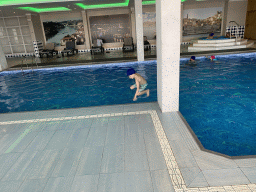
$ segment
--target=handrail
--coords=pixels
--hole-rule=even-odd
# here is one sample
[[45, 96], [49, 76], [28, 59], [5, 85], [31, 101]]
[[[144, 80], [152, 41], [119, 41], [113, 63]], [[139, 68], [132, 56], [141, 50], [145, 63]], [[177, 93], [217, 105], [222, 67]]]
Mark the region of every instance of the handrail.
[[[235, 34], [236, 38], [236, 42], [237, 40], [237, 32], [239, 25], [236, 21], [231, 21], [228, 23], [235, 23], [237, 26]], [[230, 33], [230, 40], [231, 38], [231, 31]]]
[[37, 58], [36, 54], [32, 54], [34, 55], [31, 57], [33, 57], [33, 61], [35, 61], [35, 63], [38, 69]]
[[229, 23], [235, 22], [234, 23], [238, 26], [240, 25], [235, 21], [231, 21]]
[[21, 68], [22, 74], [24, 77], [23, 67], [22, 69], [23, 64], [23, 60], [24, 56], [22, 59]]

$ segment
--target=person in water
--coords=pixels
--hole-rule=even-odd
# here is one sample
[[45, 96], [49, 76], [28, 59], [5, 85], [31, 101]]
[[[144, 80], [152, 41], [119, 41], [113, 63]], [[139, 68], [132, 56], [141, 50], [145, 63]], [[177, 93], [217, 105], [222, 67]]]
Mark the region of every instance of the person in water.
[[211, 60], [212, 61], [216, 61], [217, 60], [213, 54], [210, 58], [206, 56], [206, 58]]
[[195, 62], [195, 56], [191, 56], [190, 61], [191, 62]]
[[213, 39], [214, 37], [214, 33], [210, 33], [207, 39]]
[[136, 92], [134, 96], [133, 101], [136, 101], [137, 100], [137, 96], [144, 95], [142, 94], [147, 94], [147, 98], [149, 95], [149, 89], [145, 90], [145, 89], [147, 86], [148, 85], [147, 82], [140, 74], [136, 73], [134, 69], [132, 68], [127, 70], [127, 76], [131, 79], [135, 79], [135, 84], [131, 86], [130, 87], [131, 90], [135, 88], [137, 88]]

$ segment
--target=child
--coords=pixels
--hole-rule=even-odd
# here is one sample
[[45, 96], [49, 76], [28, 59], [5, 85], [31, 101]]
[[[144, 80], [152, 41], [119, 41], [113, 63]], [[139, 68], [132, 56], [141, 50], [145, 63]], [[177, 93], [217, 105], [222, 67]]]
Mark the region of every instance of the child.
[[215, 61], [216, 59], [214, 55], [213, 54], [210, 58], [211, 61]]
[[216, 61], [217, 60], [213, 54], [210, 58], [206, 57], [207, 58], [211, 60], [212, 61]]
[[132, 89], [137, 88], [136, 92], [134, 96], [133, 101], [136, 101], [137, 100], [137, 96], [142, 95], [146, 93], [148, 98], [149, 94], [149, 89], [145, 90], [145, 89], [147, 86], [148, 85], [147, 82], [140, 74], [136, 73], [134, 69], [132, 68], [127, 70], [127, 77], [128, 75], [130, 79], [135, 79], [135, 84], [131, 86], [130, 85], [130, 89]]
[[195, 62], [195, 56], [191, 56], [190, 61], [191, 62]]
[[213, 33], [209, 34], [209, 35], [207, 39], [213, 39], [214, 37], [214, 33]]

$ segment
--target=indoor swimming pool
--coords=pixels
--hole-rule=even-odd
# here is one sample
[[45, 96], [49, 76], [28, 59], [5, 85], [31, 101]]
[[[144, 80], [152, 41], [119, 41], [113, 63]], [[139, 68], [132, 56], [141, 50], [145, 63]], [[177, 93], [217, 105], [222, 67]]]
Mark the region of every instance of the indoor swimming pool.
[[[180, 111], [205, 148], [211, 150], [231, 156], [252, 155], [256, 155], [256, 111], [256, 86], [255, 82], [256, 62], [256, 53], [248, 53], [246, 54], [228, 55], [218, 56], [217, 61], [213, 62], [205, 58], [197, 58], [196, 63], [189, 63], [187, 59], [181, 59], [180, 82]], [[96, 106], [157, 101], [157, 84], [156, 61], [148, 61], [140, 64], [135, 62], [103, 65], [79, 66], [72, 67], [29, 70], [23, 72], [19, 71], [8, 71], [0, 73], [0, 112], [4, 113], [45, 110]], [[146, 95], [140, 96], [136, 102], [132, 101], [135, 91], [128, 88], [135, 82], [126, 76], [126, 72], [131, 66], [147, 80], [150, 91], [150, 96], [146, 98]]]

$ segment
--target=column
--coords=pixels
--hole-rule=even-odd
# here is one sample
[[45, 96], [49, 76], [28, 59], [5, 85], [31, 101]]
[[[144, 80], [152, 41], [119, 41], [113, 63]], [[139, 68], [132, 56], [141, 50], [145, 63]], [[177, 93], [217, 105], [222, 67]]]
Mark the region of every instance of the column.
[[4, 53], [2, 49], [2, 45], [0, 42], [0, 71], [1, 71], [8, 68], [7, 61]]
[[131, 7], [130, 20], [131, 18], [131, 35], [133, 39], [133, 43], [136, 44], [137, 43], [136, 36], [136, 27], [135, 16], [135, 12], [134, 7]]
[[89, 30], [88, 26], [88, 22], [86, 21], [88, 21], [86, 12], [84, 11], [82, 11], [82, 15], [84, 28], [85, 41], [85, 45], [86, 49], [90, 49], [90, 39], [89, 32], [88, 28]]
[[183, 3], [181, 3], [181, 15], [180, 19], [181, 17], [180, 22], [180, 43], [182, 43], [183, 39]]
[[179, 78], [180, 70], [179, 72], [180, 64], [180, 19], [181, 3], [180, 1], [166, 0], [156, 0], [156, 17], [157, 39], [157, 95], [158, 103], [162, 111], [162, 112], [166, 112], [179, 111]]
[[32, 41], [36, 41], [36, 37], [34, 31], [34, 29], [32, 21], [31, 15], [32, 14], [28, 13], [26, 14], [29, 27], [30, 31], [30, 33]]
[[142, 61], [144, 61], [144, 50], [143, 33], [143, 25], [142, 8], [142, 0], [135, 0], [135, 9], [136, 25], [136, 32], [137, 48], [137, 58], [139, 62]]
[[228, 1], [225, 1], [224, 4], [223, 12], [222, 17], [222, 22], [221, 35], [224, 36], [226, 35], [226, 30], [227, 22], [228, 8]]

